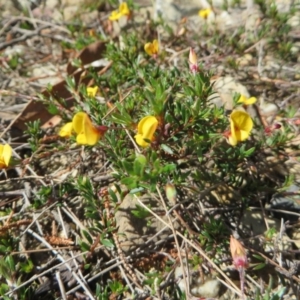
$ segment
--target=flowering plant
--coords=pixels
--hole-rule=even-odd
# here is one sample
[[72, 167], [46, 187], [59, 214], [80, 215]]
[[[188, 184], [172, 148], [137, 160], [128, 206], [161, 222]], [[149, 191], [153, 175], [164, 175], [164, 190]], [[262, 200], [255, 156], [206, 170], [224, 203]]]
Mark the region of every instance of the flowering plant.
[[249, 138], [249, 136], [253, 127], [253, 122], [249, 114], [243, 111], [240, 111], [236, 110], [231, 113], [230, 118], [230, 126], [231, 130], [228, 138], [228, 142], [233, 146], [236, 146], [238, 142], [240, 142], [244, 141]]
[[153, 42], [146, 43], [144, 46], [144, 49], [147, 54], [155, 58], [157, 57], [159, 50], [159, 45], [158, 40], [154, 39], [156, 40], [153, 40]]
[[122, 2], [119, 6], [119, 9], [112, 12], [110, 16], [109, 15], [109, 20], [114, 21], [118, 20], [123, 16], [127, 16], [129, 19], [130, 14], [130, 11], [126, 2]]
[[153, 139], [153, 137], [158, 125], [158, 120], [153, 116], [147, 116], [140, 120], [138, 124], [138, 132], [135, 136], [136, 141], [139, 146], [143, 147], [147, 147], [151, 144], [149, 144]]
[[12, 149], [10, 145], [9, 144], [5, 144], [5, 145], [0, 144], [0, 169], [7, 168], [9, 165], [11, 159], [12, 153]]
[[198, 15], [202, 18], [206, 20], [212, 12], [213, 12], [211, 8], [205, 8], [207, 9], [203, 9], [199, 10]]
[[108, 128], [105, 126], [95, 126], [91, 121], [89, 117], [86, 113], [82, 112], [77, 112], [74, 116], [72, 121], [64, 125], [60, 130], [59, 135], [62, 137], [71, 137], [73, 130], [77, 134], [76, 141], [78, 144], [85, 145], [95, 145], [100, 139], [104, 135]]

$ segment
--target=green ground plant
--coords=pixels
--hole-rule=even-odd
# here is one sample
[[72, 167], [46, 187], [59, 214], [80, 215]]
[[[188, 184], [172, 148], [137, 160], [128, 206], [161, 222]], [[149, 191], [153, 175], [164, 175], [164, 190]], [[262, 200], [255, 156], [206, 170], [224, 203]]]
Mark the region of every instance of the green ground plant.
[[[51, 93], [52, 87], [48, 88], [48, 95], [39, 97], [50, 113], [61, 118], [60, 124], [47, 132], [42, 130], [39, 119], [27, 124], [27, 142], [29, 151], [19, 158], [19, 167], [34, 169], [38, 183], [34, 194], [24, 209], [25, 222], [19, 221], [19, 217], [8, 216], [12, 211], [5, 211], [7, 221], [0, 230], [0, 272], [1, 276], [0, 295], [7, 299], [36, 299], [45, 295], [51, 300], [61, 296], [53, 294], [51, 288], [57, 293], [63, 289], [57, 285], [37, 294], [41, 285], [36, 279], [38, 259], [25, 259], [16, 255], [23, 240], [22, 226], [27, 224], [26, 230], [35, 240], [29, 243], [33, 250], [39, 246], [36, 241], [43, 233], [45, 242], [65, 249], [70, 256], [80, 255], [80, 292], [93, 295], [95, 299], [144, 299], [164, 294], [160, 299], [190, 299], [178, 286], [178, 282], [168, 279], [177, 266], [184, 267], [188, 261], [194, 271], [206, 269], [205, 276], [214, 277], [216, 272], [228, 280], [220, 266], [234, 264], [240, 275], [241, 289], [231, 284], [242, 299], [281, 299], [286, 289], [282, 288], [275, 293], [272, 289], [272, 282], [260, 292], [244, 280], [244, 272], [256, 279], [260, 277], [260, 269], [274, 268], [258, 255], [276, 234], [276, 229], [266, 232], [262, 243], [256, 247], [259, 238], [251, 236], [251, 230], [242, 224], [242, 216], [253, 208], [263, 207], [274, 194], [285, 190], [293, 181], [293, 177], [275, 173], [273, 162], [268, 159], [271, 154], [280, 161], [296, 132], [291, 120], [296, 112], [292, 107], [280, 112], [281, 122], [266, 127], [258, 114], [251, 114], [250, 108], [256, 101], [255, 97], [247, 98], [240, 94], [232, 94], [233, 109], [227, 111], [224, 106], [212, 103], [217, 96], [213, 81], [214, 72], [199, 65], [193, 47], [184, 57], [183, 63], [177, 67], [169, 64], [163, 47], [164, 41], [141, 37], [142, 33], [135, 29], [130, 32], [122, 32], [122, 46], [111, 40], [106, 40], [103, 58], [112, 64], [102, 73], [94, 66], [86, 67], [83, 76], [89, 83], [79, 83], [71, 76], [66, 78], [66, 88], [71, 95], [72, 105]], [[125, 234], [118, 231], [116, 215], [127, 194], [140, 201], [131, 212], [137, 219], [147, 219], [147, 228], [155, 222], [149, 216], [162, 220], [155, 207], [141, 201], [145, 195], [154, 199], [163, 215], [167, 217], [171, 235], [162, 246], [150, 248], [147, 254], [135, 253], [126, 256], [119, 240]], [[71, 27], [76, 43], [62, 46], [80, 50], [95, 40], [95, 36], [87, 36], [84, 28]], [[278, 25], [280, 35], [286, 35], [285, 17], [265, 7], [263, 2], [257, 1], [270, 19]], [[74, 225], [68, 236], [60, 237], [55, 229], [62, 211], [67, 215], [66, 219]], [[235, 233], [245, 241], [245, 248], [249, 250], [248, 257], [242, 245], [238, 244], [241, 256], [229, 253], [230, 237]], [[281, 44], [272, 37], [269, 47], [276, 45], [280, 58], [290, 58], [291, 43]], [[12, 149], [1, 147], [0, 152], [0, 166], [11, 175], [8, 162], [12, 154]], [[228, 44], [238, 54], [246, 49], [239, 39], [228, 37]], [[129, 16], [134, 4], [129, 2], [129, 7], [120, 7], [112, 17]], [[40, 217], [35, 214], [46, 216], [48, 211], [55, 211], [51, 217], [42, 219], [42, 229], [33, 223]], [[58, 250], [51, 248], [60, 264], [66, 263]], [[235, 60], [231, 58], [226, 63], [235, 70], [239, 70]], [[67, 157], [65, 166], [60, 159], [58, 168], [54, 160], [59, 156]], [[159, 252], [156, 267], [151, 261], [155, 252]], [[55, 173], [60, 167], [66, 171], [61, 178]], [[81, 59], [74, 59], [73, 66], [82, 67]], [[216, 34], [211, 43], [223, 44]], [[266, 35], [268, 23], [258, 34]], [[48, 266], [53, 273], [60, 268]], [[49, 157], [50, 165], [41, 164]], [[59, 226], [66, 232], [63, 222]], [[187, 258], [182, 257], [185, 250]]]

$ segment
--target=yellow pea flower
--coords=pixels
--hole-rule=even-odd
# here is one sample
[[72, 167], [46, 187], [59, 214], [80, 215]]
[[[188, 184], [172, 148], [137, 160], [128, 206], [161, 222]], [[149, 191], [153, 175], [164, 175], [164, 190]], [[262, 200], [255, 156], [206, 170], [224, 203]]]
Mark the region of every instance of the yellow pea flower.
[[245, 105], [249, 105], [254, 104], [257, 100], [257, 98], [256, 97], [252, 97], [248, 98], [246, 96], [242, 95], [241, 95], [237, 103], [241, 103]]
[[76, 140], [77, 143], [83, 145], [94, 145], [99, 141], [103, 134], [104, 133], [95, 126], [93, 124], [89, 117], [86, 113], [82, 112], [79, 112], [74, 115], [73, 120], [72, 119], [73, 128], [77, 135]]
[[109, 20], [114, 21], [115, 21], [121, 18], [122, 16], [122, 14], [120, 12], [116, 11], [112, 11], [111, 15], [109, 16]]
[[123, 16], [125, 16], [129, 17], [130, 15], [130, 11], [126, 2], [122, 2], [120, 5], [118, 10], [112, 12], [110, 16], [109, 15], [109, 20], [114, 21], [118, 20], [119, 19]]
[[145, 52], [149, 55], [155, 57], [158, 55], [159, 47], [159, 45], [158, 40], [154, 39], [152, 43], [150, 42], [145, 44], [144, 47]]
[[108, 128], [105, 126], [94, 126], [88, 115], [84, 112], [77, 112], [74, 116], [72, 121], [64, 125], [61, 129], [59, 133], [60, 137], [70, 137], [73, 130], [77, 135], [76, 140], [78, 144], [83, 145], [95, 145], [103, 135], [104, 135]]
[[138, 145], [142, 147], [147, 147], [150, 145], [149, 142], [145, 141], [145, 139], [148, 140], [152, 141], [153, 140], [153, 136], [157, 128], [158, 124], [158, 120], [153, 116], [145, 116], [138, 124], [138, 134], [135, 135], [135, 139]]
[[12, 154], [12, 149], [10, 145], [8, 144], [4, 144], [6, 145], [0, 145], [0, 169], [5, 168], [6, 168], [10, 165], [9, 164]]
[[87, 87], [87, 93], [88, 97], [95, 97], [98, 91], [98, 87], [96, 86], [94, 87]]
[[212, 13], [212, 9], [210, 8], [206, 8], [208, 9], [203, 9], [199, 10], [198, 15], [204, 19], [207, 19], [210, 14]]
[[230, 122], [231, 132], [228, 138], [228, 142], [233, 146], [234, 146], [239, 142], [246, 140], [248, 138], [253, 127], [253, 122], [249, 114], [243, 111], [233, 111], [230, 116]]
[[122, 15], [128, 15], [126, 16], [130, 15], [130, 11], [126, 2], [122, 2], [119, 7], [119, 10]]
[[61, 128], [59, 132], [59, 136], [64, 137], [70, 137], [72, 135], [73, 127], [73, 123], [71, 122], [66, 123], [62, 128]]

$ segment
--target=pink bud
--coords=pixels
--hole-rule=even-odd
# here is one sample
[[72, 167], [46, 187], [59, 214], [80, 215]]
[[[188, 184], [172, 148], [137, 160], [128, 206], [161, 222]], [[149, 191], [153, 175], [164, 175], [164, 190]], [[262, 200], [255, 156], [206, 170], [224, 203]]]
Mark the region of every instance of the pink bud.
[[189, 63], [190, 71], [194, 74], [196, 74], [198, 71], [199, 70], [197, 60], [197, 56], [194, 50], [192, 49], [194, 48], [190, 48], [189, 57]]
[[274, 124], [274, 129], [280, 129], [281, 128], [281, 124], [277, 123]]
[[244, 269], [248, 267], [248, 263], [245, 249], [239, 241], [237, 240], [232, 236], [230, 238], [230, 248], [231, 254], [233, 261], [234, 265], [238, 270], [242, 268]]
[[265, 130], [265, 134], [268, 136], [272, 134], [271, 133], [275, 130], [277, 130], [281, 128], [281, 124], [277, 123], [274, 124], [266, 127], [265, 126], [264, 132]]
[[103, 125], [97, 125], [96, 127], [98, 132], [102, 135], [100, 136], [103, 136], [109, 128], [107, 126]]

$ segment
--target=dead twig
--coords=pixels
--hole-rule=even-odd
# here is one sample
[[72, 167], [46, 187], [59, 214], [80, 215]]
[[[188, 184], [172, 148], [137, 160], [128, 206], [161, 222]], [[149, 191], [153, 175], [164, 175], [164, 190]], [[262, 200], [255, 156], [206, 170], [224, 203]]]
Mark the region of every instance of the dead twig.
[[51, 27], [51, 25], [44, 25], [40, 27], [33, 31], [29, 31], [29, 32], [19, 37], [6, 42], [0, 44], [0, 50], [2, 50], [9, 46], [11, 46], [20, 42], [22, 42], [34, 36], [42, 34], [41, 33], [41, 31], [47, 28]]

